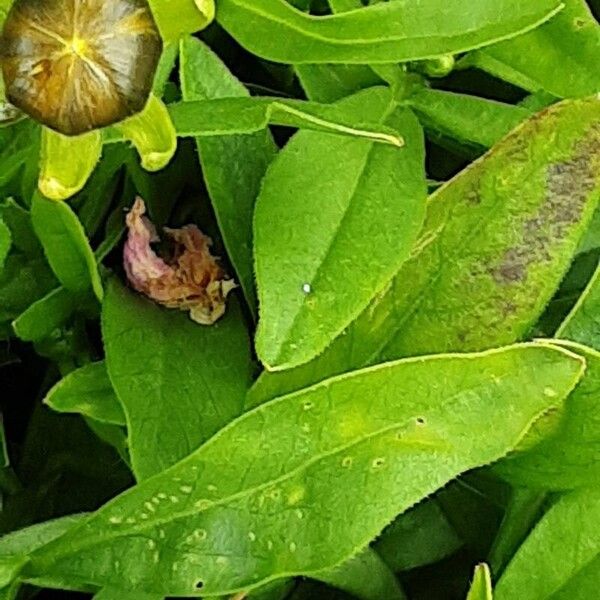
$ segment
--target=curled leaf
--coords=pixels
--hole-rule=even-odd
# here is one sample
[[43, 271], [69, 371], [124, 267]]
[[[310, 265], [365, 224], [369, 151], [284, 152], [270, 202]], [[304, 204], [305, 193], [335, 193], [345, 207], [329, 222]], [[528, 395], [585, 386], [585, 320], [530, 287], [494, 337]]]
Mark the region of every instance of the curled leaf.
[[128, 237], [124, 250], [124, 265], [129, 282], [135, 290], [142, 293], [163, 306], [190, 311], [190, 316], [195, 322], [205, 325], [212, 325], [224, 314], [226, 306], [226, 298], [230, 291], [236, 287], [234, 281], [227, 279], [226, 274], [216, 260], [210, 253], [211, 240], [194, 225], [187, 225], [180, 229], [165, 229], [170, 245], [169, 256], [162, 257], [155, 253], [151, 245], [160, 241], [156, 228], [145, 215], [146, 210], [144, 201], [139, 197], [127, 217]]

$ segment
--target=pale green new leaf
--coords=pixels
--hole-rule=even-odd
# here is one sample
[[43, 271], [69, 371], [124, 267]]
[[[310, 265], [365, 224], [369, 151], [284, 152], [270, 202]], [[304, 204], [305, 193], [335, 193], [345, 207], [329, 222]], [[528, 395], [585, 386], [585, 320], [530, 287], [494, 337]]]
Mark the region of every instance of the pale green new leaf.
[[253, 367], [248, 336], [236, 298], [229, 299], [226, 316], [212, 326], [201, 326], [193, 322], [187, 314], [174, 310], [167, 310], [131, 292], [112, 280], [103, 303], [102, 328], [109, 378], [123, 407], [127, 422], [132, 467], [138, 480], [145, 479], [165, 469], [189, 454], [241, 412], [246, 391], [250, 384]]
[[585, 0], [563, 0], [565, 7], [560, 13], [540, 27], [528, 33], [481, 50], [467, 58], [467, 62], [532, 92], [543, 90], [561, 98], [586, 96], [600, 91], [600, 74], [598, 68], [598, 58], [600, 54], [600, 26], [593, 16]]
[[315, 17], [299, 11], [284, 0], [219, 0], [217, 20], [241, 45], [254, 54], [272, 61], [298, 64], [317, 63], [393, 63], [457, 53], [476, 48], [510, 37], [538, 26], [560, 10], [562, 5], [556, 0], [480, 0], [470, 5], [467, 11], [462, 0], [423, 0], [417, 3], [405, 0], [382, 3], [330, 16]]
[[103, 293], [102, 283], [94, 255], [90, 247], [84, 230], [79, 220], [67, 203], [49, 200], [35, 193], [31, 208], [31, 217], [34, 230], [42, 245], [47, 259], [53, 271], [58, 279], [67, 290], [75, 292], [84, 292], [91, 288], [98, 299], [102, 301]]
[[481, 564], [476, 567], [473, 579], [466, 600], [493, 600], [491, 576], [489, 568], [487, 564]]
[[[256, 297], [253, 268], [252, 241], [252, 222], [255, 203], [263, 176], [277, 149], [267, 129], [253, 134], [206, 137], [198, 137], [196, 141], [203, 175], [219, 224], [219, 228], [228, 253], [249, 304], [256, 315]], [[196, 38], [187, 37], [180, 42], [180, 76], [183, 98], [187, 101], [239, 96], [248, 97], [249, 93], [212, 51]]]
[[46, 395], [44, 403], [57, 412], [76, 413], [103, 423], [124, 426], [126, 423], [123, 409], [111, 385], [104, 361], [91, 363], [70, 373], [55, 385]]
[[[564, 350], [543, 344], [529, 344], [472, 355], [441, 355], [391, 363], [336, 378], [293, 395], [274, 400], [240, 417], [180, 463], [124, 493], [57, 541], [31, 554], [21, 576], [25, 578], [51, 573], [57, 577], [67, 576], [99, 586], [112, 586], [171, 595], [221, 595], [249, 589], [274, 578], [302, 574], [310, 575], [339, 563], [363, 548], [396, 516], [462, 472], [498, 459], [516, 445], [534, 420], [565, 397], [579, 380], [584, 368], [582, 359]], [[500, 413], [504, 418], [493, 428], [480, 426], [491, 421]]]
[[595, 98], [562, 102], [526, 121], [482, 158], [437, 191], [430, 200], [426, 225], [413, 259], [406, 263], [387, 288], [318, 359], [289, 372], [263, 374], [248, 398], [249, 405], [298, 389], [328, 376], [388, 358], [435, 352], [481, 349], [512, 342], [525, 336], [542, 312], [564, 275], [597, 205], [600, 193], [600, 100]]
[[259, 357], [271, 369], [290, 368], [314, 358], [358, 315], [407, 259], [423, 223], [427, 191], [424, 170], [424, 143], [420, 125], [409, 109], [396, 107], [388, 88], [372, 88], [341, 101], [345, 112], [354, 111], [358, 122], [371, 118], [401, 131], [406, 144], [401, 149], [362, 140], [311, 132], [299, 132], [279, 154], [267, 171], [256, 207], [254, 227], [256, 270], [261, 316], [256, 342]]
[[[600, 489], [588, 488], [564, 496], [553, 506], [531, 533], [508, 566], [495, 589], [494, 600], [588, 600], [596, 596], [598, 590], [590, 584], [599, 582], [600, 556]], [[592, 595], [586, 595], [592, 590]]]

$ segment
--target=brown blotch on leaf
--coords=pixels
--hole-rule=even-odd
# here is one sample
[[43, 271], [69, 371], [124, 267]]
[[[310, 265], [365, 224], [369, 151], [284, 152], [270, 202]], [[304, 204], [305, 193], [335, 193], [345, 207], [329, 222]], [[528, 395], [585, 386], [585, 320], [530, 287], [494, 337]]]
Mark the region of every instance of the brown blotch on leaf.
[[595, 188], [596, 182], [597, 157], [600, 153], [600, 126], [594, 126], [584, 140], [573, 149], [573, 159], [549, 165], [546, 174], [546, 197], [535, 215], [524, 222], [521, 242], [516, 246], [507, 250], [498, 264], [488, 270], [498, 284], [511, 284], [525, 282], [530, 266], [535, 263], [552, 261], [550, 247], [568, 236], [571, 228], [580, 220], [590, 192]]
[[169, 249], [165, 256], [159, 256], [151, 246], [161, 241], [153, 224], [145, 215], [146, 209], [144, 202], [141, 198], [137, 198], [133, 207], [127, 216], [128, 237], [124, 249], [124, 267], [129, 281], [133, 288], [163, 306], [189, 311], [193, 321], [205, 325], [210, 325], [217, 321], [225, 312], [227, 296], [237, 285], [228, 278], [222, 268], [210, 252], [211, 240], [194, 225], [187, 225], [180, 229], [164, 229]]

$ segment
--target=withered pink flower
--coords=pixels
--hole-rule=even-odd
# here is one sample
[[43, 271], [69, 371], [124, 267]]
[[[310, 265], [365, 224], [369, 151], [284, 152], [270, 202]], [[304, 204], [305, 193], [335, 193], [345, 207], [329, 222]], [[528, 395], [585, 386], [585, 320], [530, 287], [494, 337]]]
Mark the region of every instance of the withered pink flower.
[[133, 207], [127, 216], [128, 236], [124, 249], [124, 266], [129, 282], [135, 290], [147, 296], [158, 303], [167, 307], [188, 310], [193, 321], [205, 325], [210, 325], [217, 321], [225, 312], [227, 295], [237, 286], [233, 280], [228, 279], [224, 271], [210, 252], [211, 240], [194, 225], [187, 225], [180, 229], [163, 229], [169, 241], [170, 249], [168, 256], [162, 257], [155, 253], [150, 244], [160, 242], [160, 238], [153, 223], [145, 216], [146, 209], [144, 201], [138, 197]]

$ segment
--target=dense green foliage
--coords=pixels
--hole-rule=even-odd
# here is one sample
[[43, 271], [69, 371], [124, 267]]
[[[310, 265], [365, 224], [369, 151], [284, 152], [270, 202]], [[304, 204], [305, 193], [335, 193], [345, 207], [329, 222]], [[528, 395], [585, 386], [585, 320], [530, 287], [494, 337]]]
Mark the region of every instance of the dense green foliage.
[[[582, 600], [597, 597], [600, 580], [600, 18], [600, 3], [587, 0], [148, 0], [164, 46], [145, 109], [122, 122], [75, 137], [62, 136], [13, 108], [0, 90], [0, 600], [61, 597], [132, 600], [196, 597], [267, 600]], [[203, 301], [211, 324], [197, 322], [192, 306]], [[0, 24], [11, 18], [12, 0], [0, 0]], [[137, 196], [145, 201], [146, 221], [130, 212]], [[206, 258], [207, 239], [191, 223], [211, 238], [216, 263]], [[74, 60], [87, 52], [72, 39]]]

